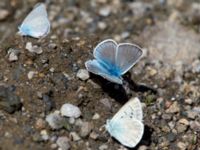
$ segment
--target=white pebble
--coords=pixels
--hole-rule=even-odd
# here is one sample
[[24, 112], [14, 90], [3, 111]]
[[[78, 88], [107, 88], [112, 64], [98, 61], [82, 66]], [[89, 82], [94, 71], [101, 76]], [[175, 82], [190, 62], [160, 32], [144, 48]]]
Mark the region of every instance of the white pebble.
[[59, 147], [60, 148], [63, 150], [67, 150], [70, 149], [70, 146], [68, 137], [64, 136], [63, 137], [59, 137], [56, 142], [56, 143]]
[[49, 139], [49, 136], [46, 130], [42, 130], [40, 133], [42, 137], [43, 140], [46, 141]]
[[18, 59], [19, 50], [18, 50], [11, 48], [8, 50], [8, 60], [11, 62], [19, 60]]
[[76, 76], [80, 79], [83, 80], [83, 81], [88, 79], [89, 77], [89, 72], [85, 69], [82, 69], [78, 70], [78, 71]]
[[34, 76], [34, 75], [38, 73], [35, 71], [29, 71], [27, 77], [28, 75], [28, 79], [31, 80]]
[[75, 122], [75, 118], [69, 118], [69, 122], [70, 124], [74, 124]]
[[46, 120], [51, 128], [54, 129], [58, 129], [62, 128], [63, 124], [62, 126], [62, 120], [63, 120], [61, 116], [60, 117], [59, 113], [55, 112], [53, 113], [52, 113], [48, 115], [47, 114]]
[[100, 146], [99, 149], [100, 150], [104, 150], [108, 149], [108, 146], [105, 144], [104, 144]]
[[72, 118], [77, 118], [81, 116], [81, 112], [79, 108], [77, 106], [67, 103], [68, 104], [63, 104], [60, 111], [62, 116], [64, 116]]
[[26, 45], [26, 47], [25, 47], [28, 51], [32, 53], [41, 54], [43, 51], [41, 47], [39, 47], [36, 45], [33, 46], [31, 42], [27, 42]]
[[75, 141], [79, 141], [81, 139], [79, 135], [75, 132], [71, 132], [70, 135], [74, 142]]
[[106, 29], [107, 26], [105, 22], [98, 22], [98, 28], [102, 30]]
[[99, 10], [99, 14], [104, 17], [105, 17], [109, 16], [111, 12], [111, 8], [108, 6], [106, 7], [104, 7]]
[[96, 120], [100, 118], [100, 115], [97, 113], [95, 113], [92, 118], [94, 120]]

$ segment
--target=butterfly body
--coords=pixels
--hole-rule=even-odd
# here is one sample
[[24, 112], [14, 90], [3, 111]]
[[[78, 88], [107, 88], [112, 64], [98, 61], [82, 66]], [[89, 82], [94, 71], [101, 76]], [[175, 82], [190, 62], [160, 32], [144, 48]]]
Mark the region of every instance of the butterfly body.
[[134, 147], [138, 144], [141, 139], [143, 135], [144, 130], [144, 126], [142, 122], [143, 115], [142, 112], [142, 107], [140, 102], [138, 98], [134, 98], [128, 101], [114, 116], [111, 120], [107, 120], [106, 125], [106, 129], [110, 134], [110, 135], [116, 139], [122, 144], [125, 146], [133, 148]]
[[96, 46], [93, 53], [95, 59], [87, 61], [85, 64], [88, 71], [101, 76], [112, 82], [119, 84], [122, 84], [122, 75], [126, 73], [141, 57], [142, 55], [142, 50], [137, 46], [133, 44], [128, 43], [124, 43], [118, 44], [114, 41], [110, 39], [106, 40], [105, 40]]
[[110, 75], [118, 77], [122, 76], [121, 75], [120, 68], [116, 66], [115, 65], [110, 63], [107, 61], [102, 61], [98, 60], [99, 64], [103, 66], [101, 67], [104, 67], [110, 74]]

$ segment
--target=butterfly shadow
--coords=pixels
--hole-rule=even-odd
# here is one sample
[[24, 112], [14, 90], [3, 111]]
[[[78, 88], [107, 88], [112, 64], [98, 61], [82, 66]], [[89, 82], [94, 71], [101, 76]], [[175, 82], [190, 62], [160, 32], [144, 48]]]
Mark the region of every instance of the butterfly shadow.
[[131, 91], [138, 92], [150, 92], [154, 94], [157, 94], [157, 90], [149, 86], [142, 84], [137, 83], [132, 80], [131, 79], [131, 75], [129, 72], [125, 74], [124, 77], [123, 85], [120, 85], [109, 81], [100, 76], [96, 75], [92, 73], [90, 73], [90, 75], [91, 79], [101, 87], [103, 91], [109, 95], [111, 97], [121, 104], [124, 104], [130, 99], [131, 95], [128, 95], [131, 93], [127, 93], [125, 89], [130, 89]]
[[103, 91], [109, 95], [111, 97], [121, 104], [125, 104], [129, 99], [129, 97], [126, 93], [126, 91], [123, 86], [115, 83], [113, 83], [107, 80], [100, 76], [90, 73], [90, 75], [91, 79], [101, 87]]
[[141, 93], [145, 92], [149, 92], [153, 94], [157, 94], [157, 90], [156, 89], [152, 87], [141, 83], [137, 83], [131, 79], [131, 74], [132, 73], [128, 72], [123, 76], [125, 85], [127, 85], [129, 89], [135, 92], [143, 92]]
[[150, 145], [152, 141], [151, 142], [151, 138], [153, 131], [153, 129], [146, 125], [145, 125], [144, 129], [144, 133], [143, 136], [141, 140], [135, 148], [129, 148], [129, 150], [136, 150], [142, 145], [149, 146]]

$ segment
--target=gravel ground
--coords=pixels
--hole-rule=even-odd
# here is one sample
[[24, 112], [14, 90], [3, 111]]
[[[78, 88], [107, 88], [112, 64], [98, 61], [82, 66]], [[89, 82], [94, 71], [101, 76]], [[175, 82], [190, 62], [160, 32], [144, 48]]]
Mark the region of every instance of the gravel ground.
[[[132, 97], [139, 97], [143, 106], [145, 130], [142, 140], [134, 149], [141, 150], [200, 150], [200, 51], [200, 2], [196, 0], [113, 0], [92, 0], [88, 1], [70, 0], [45, 0], [51, 25], [51, 33], [46, 37], [40, 40], [28, 37], [22, 37], [17, 34], [17, 28], [36, 3], [43, 1], [33, 0], [0, 0], [0, 126], [0, 150], [7, 150], [44, 150], [48, 149], [73, 150], [124, 150], [129, 149], [122, 146], [105, 131], [104, 125], [107, 119], [112, 118], [122, 105]], [[143, 48], [144, 56], [124, 77], [126, 83], [122, 86], [111, 83], [98, 76], [88, 73], [85, 69], [84, 62], [92, 58], [93, 48], [100, 42], [110, 37], [118, 42], [129, 42], [138, 44]], [[35, 52], [28, 50], [30, 46], [34, 47]], [[69, 106], [68, 112], [64, 109]]]

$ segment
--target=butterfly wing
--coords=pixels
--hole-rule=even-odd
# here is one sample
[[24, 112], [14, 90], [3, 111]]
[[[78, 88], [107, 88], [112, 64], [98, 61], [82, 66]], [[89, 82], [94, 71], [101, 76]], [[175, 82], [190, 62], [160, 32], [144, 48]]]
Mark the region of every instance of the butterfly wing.
[[142, 122], [143, 117], [142, 108], [140, 101], [138, 98], [132, 98], [116, 113], [112, 119], [107, 121], [106, 126], [106, 128], [111, 135], [112, 136], [118, 140], [121, 143], [126, 146], [130, 147], [134, 147], [138, 144], [141, 139], [143, 135], [144, 130], [144, 126]]
[[47, 13], [45, 5], [42, 3], [40, 4], [38, 4], [28, 15], [24, 20], [22, 24], [19, 28], [19, 33], [22, 35], [28, 35], [37, 38], [42, 37], [48, 34], [50, 30], [50, 22], [49, 22]]
[[118, 77], [111, 75], [109, 71], [104, 67], [100, 64], [98, 60], [94, 59], [95, 60], [90, 60], [85, 63], [86, 68], [88, 71], [101, 76], [112, 82], [119, 84], [122, 84], [122, 79], [119, 77]]
[[120, 118], [117, 120], [113, 120], [113, 119], [107, 122], [106, 127], [106, 128], [111, 135], [113, 137], [119, 141], [119, 142], [125, 146], [132, 148], [136, 146], [140, 141], [143, 135], [144, 131], [144, 127], [143, 123], [138, 120], [134, 118], [131, 119], [127, 117], [122, 117], [124, 118]]
[[112, 119], [115, 120], [117, 120], [122, 117], [127, 116], [130, 118], [133, 118], [138, 120], [141, 121], [143, 120], [143, 115], [142, 106], [140, 100], [136, 97], [134, 98], [132, 98], [123, 106], [122, 107], [114, 116]]
[[102, 61], [107, 64], [114, 65], [115, 63], [115, 59], [117, 44], [116, 42], [110, 39], [106, 39], [108, 40], [105, 40], [98, 44], [94, 50], [93, 54], [96, 59], [100, 61]]
[[121, 72], [121, 75], [125, 74], [130, 68], [138, 62], [141, 57], [143, 52], [142, 52], [141, 48], [133, 44], [127, 43], [122, 43], [117, 46], [117, 51], [115, 59], [116, 59], [115, 62], [116, 60], [116, 65], [120, 68]]

